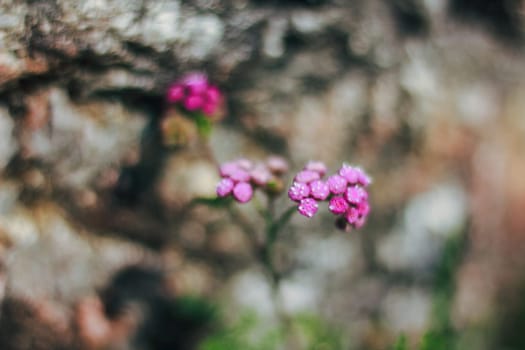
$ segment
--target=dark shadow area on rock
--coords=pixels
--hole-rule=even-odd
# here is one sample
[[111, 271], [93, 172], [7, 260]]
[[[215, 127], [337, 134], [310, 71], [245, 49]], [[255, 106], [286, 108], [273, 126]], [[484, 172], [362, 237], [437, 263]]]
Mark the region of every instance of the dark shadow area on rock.
[[519, 0], [502, 0], [498, 1], [488, 0], [451, 0], [449, 5], [451, 14], [459, 19], [468, 21], [475, 24], [480, 24], [484, 26], [493, 33], [503, 40], [512, 43], [523, 39], [523, 28], [519, 18], [523, 18], [522, 8], [523, 2]]

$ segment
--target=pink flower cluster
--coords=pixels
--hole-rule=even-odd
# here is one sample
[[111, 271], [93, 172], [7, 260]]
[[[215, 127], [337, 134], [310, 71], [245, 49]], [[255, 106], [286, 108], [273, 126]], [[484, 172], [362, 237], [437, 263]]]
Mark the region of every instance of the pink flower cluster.
[[266, 190], [270, 190], [271, 185], [276, 185], [279, 181], [279, 176], [288, 171], [288, 164], [286, 160], [277, 156], [271, 156], [265, 162], [255, 163], [246, 159], [239, 159], [224, 163], [220, 165], [219, 172], [222, 178], [216, 188], [216, 192], [219, 197], [226, 197], [232, 195], [234, 199], [241, 203], [246, 203], [252, 199], [255, 188], [261, 188]]
[[222, 94], [217, 86], [210, 84], [206, 75], [201, 73], [190, 73], [185, 76], [171, 85], [168, 89], [166, 98], [169, 103], [182, 105], [187, 111], [194, 112], [198, 112], [199, 111], [210, 117], [216, 115], [220, 110], [223, 100]]
[[340, 168], [336, 174], [329, 176], [325, 181], [323, 178], [327, 171], [326, 167], [323, 162], [311, 161], [295, 176], [294, 181], [288, 192], [289, 198], [298, 203], [298, 209], [299, 213], [307, 217], [313, 217], [317, 212], [319, 207], [318, 202], [323, 201], [328, 201], [328, 208], [334, 214], [345, 219], [347, 223], [355, 228], [359, 228], [363, 226], [370, 211], [370, 206], [368, 200], [368, 193], [365, 188], [370, 184], [371, 180], [368, 176], [362, 169], [345, 164]]

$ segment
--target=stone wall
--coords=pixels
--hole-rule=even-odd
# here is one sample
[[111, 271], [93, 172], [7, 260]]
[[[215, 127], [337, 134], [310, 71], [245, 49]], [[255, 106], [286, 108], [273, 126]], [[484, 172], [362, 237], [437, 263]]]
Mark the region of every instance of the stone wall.
[[[259, 285], [244, 235], [234, 223], [214, 225], [221, 215], [205, 208], [183, 210], [192, 197], [213, 194], [216, 180], [214, 158], [222, 162], [239, 156], [262, 157], [273, 152], [287, 157], [295, 170], [309, 159], [322, 159], [334, 170], [344, 161], [361, 164], [373, 175], [372, 198], [373, 212], [368, 227], [344, 236], [332, 227], [328, 216], [311, 221], [296, 217], [290, 229], [291, 258], [300, 267], [281, 288], [284, 300], [299, 299], [292, 310], [315, 310], [348, 330], [354, 342], [368, 348], [384, 348], [399, 331], [417, 337], [432, 324], [433, 275], [450, 237], [465, 237], [469, 244], [458, 271], [453, 297], [453, 323], [459, 330], [482, 329], [492, 321], [499, 297], [510, 295], [523, 278], [517, 271], [523, 266], [524, 222], [521, 213], [525, 196], [523, 159], [525, 126], [524, 1], [370, 0], [251, 1], [243, 0], [148, 1], [94, 0], [3, 0], [0, 6], [0, 234], [9, 277], [8, 292], [69, 302], [94, 290], [112, 271], [126, 263], [141, 261], [168, 266], [179, 291], [212, 296], [215, 290], [231, 290], [234, 297], [240, 288]], [[169, 82], [191, 70], [203, 71], [227, 93], [227, 118], [217, 125], [210, 141], [213, 157], [199, 146], [171, 152], [161, 144], [158, 123], [165, 110], [164, 94]], [[473, 331], [475, 340], [493, 336]], [[253, 303], [243, 295], [238, 303]]]

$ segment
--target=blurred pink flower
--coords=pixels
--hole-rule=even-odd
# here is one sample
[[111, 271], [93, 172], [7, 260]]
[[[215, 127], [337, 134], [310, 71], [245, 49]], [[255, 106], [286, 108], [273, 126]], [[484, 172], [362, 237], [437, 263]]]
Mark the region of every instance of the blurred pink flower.
[[202, 73], [190, 73], [183, 77], [182, 82], [187, 89], [190, 94], [197, 95], [201, 95], [205, 94], [208, 88], [209, 83], [206, 75]]
[[327, 170], [327, 168], [325, 164], [323, 162], [319, 161], [310, 161], [305, 165], [304, 169], [307, 170], [317, 172], [322, 177], [326, 174]]
[[[283, 191], [282, 180], [277, 177], [278, 174], [272, 172], [268, 165], [268, 161], [264, 162], [255, 163], [248, 159], [244, 158], [240, 158], [233, 161], [225, 162], [219, 166], [219, 173], [222, 178], [217, 186], [217, 195], [223, 197], [232, 194], [236, 200], [242, 203], [248, 202], [252, 197], [255, 190], [259, 188], [269, 194], [274, 195]], [[309, 190], [307, 185], [303, 184], [308, 192]], [[233, 184], [232, 189], [229, 188], [230, 184]]]
[[292, 186], [290, 188], [288, 192], [288, 195], [291, 200], [295, 201], [299, 201], [309, 196], [310, 194], [310, 189], [308, 185], [304, 183], [300, 182], [294, 182]]
[[351, 166], [347, 164], [343, 164], [339, 171], [339, 175], [345, 178], [349, 184], [356, 184], [358, 181], [358, 176], [359, 172], [354, 168]]
[[237, 184], [236, 184], [234, 188], [233, 189], [233, 196], [238, 202], [243, 203], [250, 201], [253, 196], [253, 189], [251, 185], [249, 183], [245, 182], [241, 182]]
[[198, 95], [190, 95], [185, 98], [185, 99], [183, 103], [185, 108], [190, 111], [195, 111], [201, 108], [203, 104], [204, 101], [202, 97]]
[[311, 198], [305, 198], [300, 201], [298, 206], [298, 210], [301, 215], [305, 216], [310, 218], [314, 216], [318, 210], [318, 206], [317, 201]]
[[171, 86], [170, 86], [167, 92], [167, 101], [171, 103], [175, 103], [179, 102], [183, 100], [185, 96], [185, 91], [184, 86], [178, 83]]
[[339, 215], [343, 214], [347, 211], [349, 207], [349, 203], [342, 197], [338, 196], [334, 197], [332, 197], [329, 202], [329, 206], [328, 207], [330, 211], [334, 214]]
[[216, 192], [219, 197], [225, 197], [231, 194], [233, 189], [235, 185], [234, 181], [228, 178], [223, 178], [219, 183], [216, 188]]
[[220, 111], [223, 104], [223, 95], [217, 86], [210, 84], [206, 75], [202, 73], [189, 73], [177, 81], [168, 88], [166, 98], [168, 103], [179, 105], [188, 111], [193, 112], [200, 112], [209, 117], [216, 116]]
[[330, 190], [328, 184], [321, 180], [316, 180], [314, 181], [313, 181], [309, 184], [310, 188], [310, 193], [312, 197], [318, 200], [325, 200], [330, 194]]
[[255, 184], [261, 186], [265, 186], [272, 178], [272, 174], [264, 164], [257, 164], [250, 172], [251, 181]]
[[349, 203], [354, 204], [358, 204], [367, 199], [367, 194], [365, 190], [361, 187], [357, 186], [351, 186], [353, 187], [348, 187], [345, 194], [346, 195], [346, 199]]
[[302, 170], [295, 176], [294, 181], [304, 183], [309, 183], [315, 180], [319, 180], [321, 177], [319, 173], [314, 171], [308, 170]]
[[350, 227], [359, 228], [363, 226], [370, 211], [370, 206], [368, 200], [368, 193], [365, 188], [371, 182], [369, 177], [362, 169], [345, 164], [344, 163], [337, 173], [329, 176], [326, 182], [321, 179], [326, 174], [326, 167], [323, 162], [311, 161], [295, 176], [293, 185], [289, 189], [288, 194], [289, 198], [294, 201], [299, 202], [298, 209], [301, 214], [308, 217], [312, 217], [318, 210], [318, 201], [328, 201], [328, 210], [338, 217], [336, 221], [339, 227]]
[[270, 171], [275, 174], [279, 175], [287, 172], [289, 168], [288, 162], [283, 157], [277, 156], [271, 156], [267, 159], [266, 163]]
[[343, 177], [341, 176], [336, 174], [329, 177], [327, 181], [330, 191], [333, 194], [340, 194], [344, 193], [347, 187], [347, 180]]

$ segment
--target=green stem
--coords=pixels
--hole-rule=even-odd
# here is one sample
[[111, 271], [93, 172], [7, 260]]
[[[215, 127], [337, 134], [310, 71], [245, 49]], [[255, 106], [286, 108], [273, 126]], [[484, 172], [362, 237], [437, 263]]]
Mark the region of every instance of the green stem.
[[226, 209], [231, 218], [248, 236], [251, 241], [251, 245], [254, 252], [261, 264], [270, 282], [276, 314], [290, 344], [296, 343], [297, 339], [293, 336], [292, 327], [292, 322], [288, 316], [284, 313], [278, 297], [278, 291], [282, 276], [274, 264], [273, 259], [275, 244], [282, 230], [292, 217], [296, 210], [296, 205], [287, 209], [278, 216], [275, 215], [275, 199], [270, 197], [267, 204], [267, 208], [263, 209], [259, 206], [258, 211], [265, 221], [265, 238], [264, 243], [260, 241], [257, 236], [252, 223], [243, 213], [239, 211], [231, 200], [225, 199], [212, 199], [200, 198], [193, 200], [189, 207], [196, 205], [202, 204], [217, 208], [221, 207]]
[[296, 209], [295, 207], [292, 207], [283, 212], [276, 220], [275, 216], [274, 201], [270, 200], [268, 203], [268, 208], [264, 214], [266, 223], [265, 231], [266, 231], [265, 243], [262, 249], [262, 254], [261, 256], [263, 264], [270, 276], [273, 284], [277, 287], [281, 277], [274, 265], [272, 259], [274, 246], [281, 231], [291, 218]]
[[242, 231], [246, 233], [251, 242], [252, 248], [257, 254], [259, 250], [261, 245], [257, 238], [256, 233], [253, 228], [253, 224], [239, 211], [235, 207], [235, 206], [230, 203], [226, 207], [227, 211], [231, 217], [232, 221], [238, 224]]
[[266, 223], [265, 232], [266, 230], [266, 239], [265, 243], [261, 248], [261, 254], [260, 256], [263, 267], [270, 280], [275, 309], [276, 314], [286, 336], [288, 345], [295, 343], [295, 339], [292, 333], [292, 324], [290, 319], [283, 311], [279, 298], [278, 292], [280, 283], [282, 278], [281, 274], [275, 266], [272, 260], [275, 243], [277, 240], [281, 231], [289, 221], [296, 210], [295, 206], [291, 207], [286, 210], [277, 218], [275, 216], [275, 203], [273, 198], [269, 198], [267, 210], [263, 213]]
[[267, 237], [268, 241], [272, 244], [276, 241], [280, 232], [289, 221], [296, 210], [295, 206], [289, 208], [282, 213], [276, 221], [270, 213], [270, 217], [272, 220], [267, 227]]

